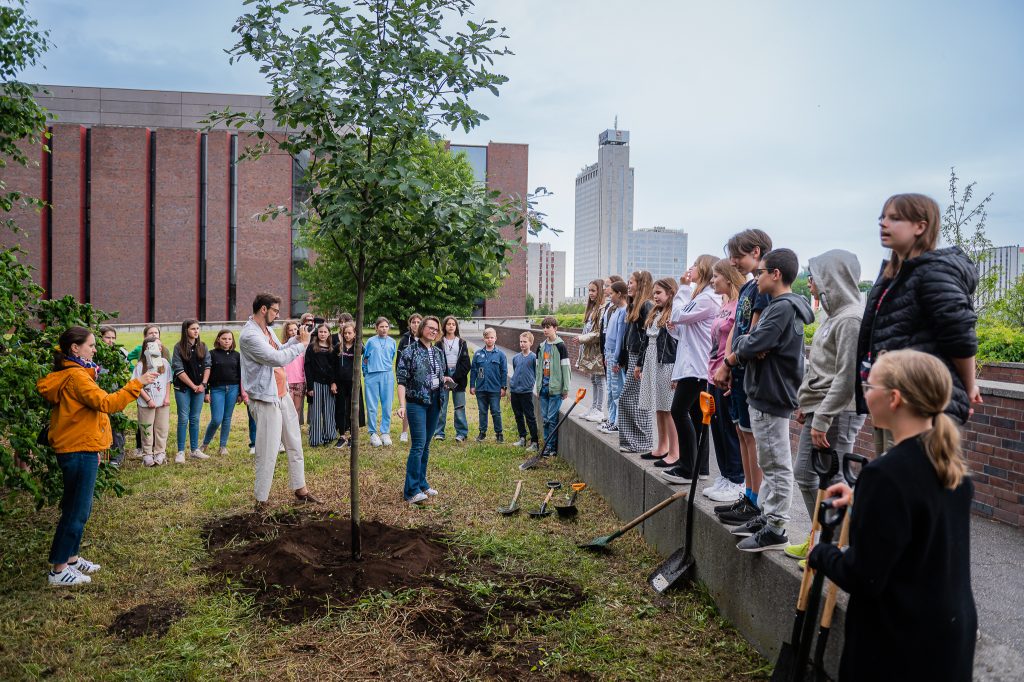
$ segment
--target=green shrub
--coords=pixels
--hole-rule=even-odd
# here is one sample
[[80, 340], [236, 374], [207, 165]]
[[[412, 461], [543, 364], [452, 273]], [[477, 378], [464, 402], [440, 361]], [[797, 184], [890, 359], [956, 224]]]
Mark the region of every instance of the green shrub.
[[984, 318], [979, 321], [977, 328], [978, 344], [978, 361], [983, 363], [990, 362], [1024, 362], [1024, 329], [1011, 326], [1003, 322], [989, 318]]
[[815, 333], [819, 325], [817, 320], [810, 324], [805, 325], [804, 330], [805, 345], [810, 345], [812, 342]]

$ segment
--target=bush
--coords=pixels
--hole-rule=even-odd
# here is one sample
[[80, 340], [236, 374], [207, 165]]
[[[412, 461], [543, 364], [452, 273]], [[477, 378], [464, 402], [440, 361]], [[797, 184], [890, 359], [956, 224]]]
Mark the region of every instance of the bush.
[[[555, 316], [558, 321], [560, 329], [582, 329], [584, 323], [583, 320], [584, 316], [582, 313], [574, 314], [570, 314], [556, 313]], [[540, 326], [544, 316], [536, 316], [531, 319], [531, 323]]]
[[1024, 329], [1011, 326], [1001, 321], [989, 318], [984, 318], [979, 321], [977, 328], [978, 344], [977, 360], [982, 363], [1001, 362], [1024, 362]]

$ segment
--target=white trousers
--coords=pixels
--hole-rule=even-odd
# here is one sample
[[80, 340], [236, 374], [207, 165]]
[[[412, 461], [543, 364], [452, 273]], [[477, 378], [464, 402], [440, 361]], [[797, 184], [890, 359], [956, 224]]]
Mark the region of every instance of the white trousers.
[[287, 395], [274, 402], [250, 400], [250, 411], [256, 422], [255, 459], [255, 499], [260, 502], [266, 502], [269, 497], [280, 444], [285, 447], [288, 459], [289, 486], [293, 490], [299, 490], [305, 486], [304, 475], [304, 461], [298, 417], [291, 396]]

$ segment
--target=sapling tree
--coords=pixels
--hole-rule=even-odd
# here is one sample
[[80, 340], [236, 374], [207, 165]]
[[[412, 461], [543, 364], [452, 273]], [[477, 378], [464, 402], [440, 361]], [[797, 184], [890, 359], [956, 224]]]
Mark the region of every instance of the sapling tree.
[[[239, 40], [229, 51], [231, 60], [254, 59], [271, 88], [273, 126], [287, 133], [272, 133], [263, 114], [225, 111], [210, 116], [211, 123], [253, 127], [259, 141], [242, 156], [257, 157], [274, 144], [295, 155], [307, 151], [310, 157], [301, 180], [311, 191], [305, 206], [269, 209], [265, 218], [289, 211], [307, 239], [316, 244], [318, 257], [343, 264], [355, 296], [356, 327], [362, 330], [368, 291], [386, 275], [415, 270], [443, 278], [452, 268], [473, 272], [495, 270], [501, 276], [507, 252], [519, 244], [504, 237], [500, 229], [512, 225], [521, 230], [526, 208], [523, 199], [500, 197], [480, 186], [440, 183], [436, 171], [436, 138], [444, 129], [469, 131], [486, 119], [470, 100], [480, 90], [495, 94], [507, 78], [493, 70], [495, 59], [509, 53], [506, 32], [492, 20], [471, 20], [472, 0], [354, 0], [344, 3], [331, 0], [246, 0], [247, 11], [232, 28]], [[358, 559], [361, 549], [357, 438], [352, 439], [350, 466], [353, 556]], [[357, 334], [351, 424], [357, 424], [362, 338]]]

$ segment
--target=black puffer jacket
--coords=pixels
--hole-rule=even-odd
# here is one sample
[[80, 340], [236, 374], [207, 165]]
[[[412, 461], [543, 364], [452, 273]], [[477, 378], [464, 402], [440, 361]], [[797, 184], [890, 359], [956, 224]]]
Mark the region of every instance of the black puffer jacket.
[[973, 304], [973, 295], [979, 280], [975, 266], [959, 247], [949, 247], [925, 253], [904, 263], [896, 277], [891, 280], [880, 274], [868, 296], [858, 341], [857, 406], [859, 413], [868, 413], [861, 388], [861, 369], [869, 358], [876, 360], [882, 350], [914, 349], [934, 355], [949, 367], [953, 382], [952, 398], [946, 412], [963, 424], [968, 420], [970, 406], [966, 390], [950, 359], [973, 357], [977, 351], [976, 323], [977, 317]]
[[617, 364], [622, 368], [626, 368], [628, 363], [628, 353], [639, 353], [641, 344], [646, 335], [646, 320], [653, 305], [652, 301], [647, 301], [642, 304], [638, 318], [635, 322], [629, 322], [624, 319], [623, 326], [624, 341], [620, 346], [620, 350]]

